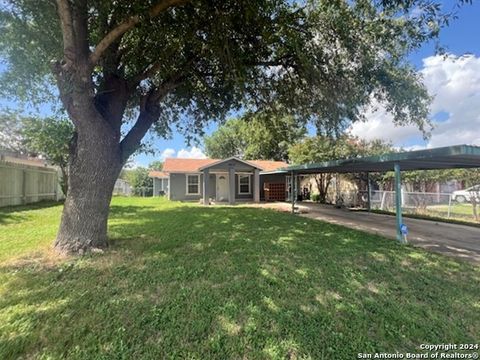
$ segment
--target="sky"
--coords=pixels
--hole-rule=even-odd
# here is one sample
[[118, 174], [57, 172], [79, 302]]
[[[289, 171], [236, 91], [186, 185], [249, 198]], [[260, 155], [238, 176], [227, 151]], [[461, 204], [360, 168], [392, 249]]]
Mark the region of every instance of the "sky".
[[[408, 58], [422, 75], [430, 95], [434, 96], [430, 111], [430, 117], [434, 126], [430, 138], [425, 140], [419, 130], [413, 126], [397, 127], [393, 125], [391, 116], [381, 108], [376, 111], [366, 110], [367, 121], [353, 124], [348, 131], [353, 135], [369, 140], [380, 138], [392, 142], [394, 146], [404, 148], [408, 150], [462, 144], [480, 145], [480, 0], [474, 0], [472, 5], [465, 5], [458, 11], [458, 18], [440, 32], [440, 43], [450, 55], [446, 57], [435, 54], [435, 43], [427, 43]], [[187, 144], [185, 138], [173, 129], [173, 133], [170, 139], [151, 138], [156, 154], [141, 154], [134, 157], [129, 163], [131, 167], [144, 166], [155, 160], [163, 160], [167, 157], [199, 158], [206, 157], [201, 144]], [[211, 124], [204, 129], [208, 135], [216, 129], [217, 124]], [[455, 0], [446, 0], [444, 6], [447, 11], [453, 7]], [[0, 106], [6, 103], [0, 100]]]
[[397, 127], [392, 124], [392, 117], [382, 109], [376, 112], [368, 111], [366, 115], [369, 121], [363, 123], [355, 123], [350, 130], [352, 134], [368, 140], [376, 138], [392, 141], [395, 146], [413, 150], [417, 149], [464, 144], [480, 145], [480, 88], [480, 2], [475, 0], [473, 5], [461, 8], [458, 19], [440, 33], [440, 43], [445, 46], [450, 56], [446, 57], [435, 55], [434, 45], [430, 43], [425, 45], [417, 52], [410, 56], [410, 60], [422, 74], [424, 83], [433, 99], [430, 110], [431, 119], [434, 127], [430, 138], [425, 140], [417, 128], [413, 126]]
[[[435, 44], [432, 42], [425, 45], [408, 58], [420, 72], [430, 95], [434, 96], [430, 111], [431, 120], [434, 127], [429, 138], [425, 140], [421, 132], [414, 126], [396, 127], [392, 122], [392, 117], [382, 109], [376, 111], [366, 110], [367, 121], [353, 124], [349, 130], [351, 134], [367, 140], [380, 139], [392, 142], [394, 146], [409, 150], [463, 144], [480, 145], [480, 0], [474, 0], [472, 5], [466, 5], [459, 10], [457, 19], [452, 22], [449, 27], [444, 28], [440, 34], [440, 43], [451, 56], [446, 57], [435, 54]], [[198, 158], [205, 157], [201, 144], [188, 146], [180, 134], [174, 133], [172, 139], [154, 139], [154, 146], [159, 152], [155, 155], [138, 155], [133, 160], [133, 165], [145, 166], [153, 160], [162, 160], [166, 157], [189, 157]], [[452, 9], [454, 1], [447, 1], [443, 4], [447, 10]], [[211, 125], [205, 130], [208, 134], [215, 130], [216, 125]]]

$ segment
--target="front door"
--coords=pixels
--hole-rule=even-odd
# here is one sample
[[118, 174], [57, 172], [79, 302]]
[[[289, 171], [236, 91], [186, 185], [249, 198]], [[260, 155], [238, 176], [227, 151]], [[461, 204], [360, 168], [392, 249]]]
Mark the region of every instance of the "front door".
[[226, 174], [217, 174], [216, 177], [216, 200], [219, 201], [228, 201], [229, 199], [229, 186], [228, 175]]

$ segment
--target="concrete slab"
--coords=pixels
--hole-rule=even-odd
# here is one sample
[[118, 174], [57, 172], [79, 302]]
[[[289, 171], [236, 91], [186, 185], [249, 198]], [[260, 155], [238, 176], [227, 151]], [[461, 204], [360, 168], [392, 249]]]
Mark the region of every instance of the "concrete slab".
[[[475, 263], [480, 265], [480, 228], [463, 225], [452, 224], [440, 222], [408, 218], [404, 218], [404, 222], [409, 228], [408, 242], [416, 246], [432, 251], [441, 253]], [[333, 206], [308, 203], [299, 203], [300, 216], [320, 220], [379, 235], [396, 240], [395, 217], [390, 215], [377, 214], [360, 211], [354, 211], [346, 209], [338, 209]], [[276, 203], [266, 206], [285, 211], [291, 208], [289, 203]]]

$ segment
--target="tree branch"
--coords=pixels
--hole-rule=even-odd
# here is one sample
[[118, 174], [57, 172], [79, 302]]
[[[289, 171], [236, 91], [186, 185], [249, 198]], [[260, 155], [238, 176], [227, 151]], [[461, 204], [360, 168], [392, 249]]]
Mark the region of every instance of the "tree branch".
[[90, 52], [89, 48], [88, 35], [88, 7], [87, 0], [77, 0], [74, 5], [72, 13], [73, 15], [73, 25], [74, 33], [76, 44], [76, 50], [80, 57], [81, 58], [88, 56]]
[[75, 48], [76, 48], [71, 8], [68, 0], [57, 0], [58, 13], [59, 15], [61, 26], [63, 39], [64, 55], [65, 61], [68, 66], [75, 60]]
[[167, 95], [172, 90], [179, 86], [186, 78], [183, 73], [177, 73], [162, 83], [157, 89], [153, 89], [141, 99], [140, 109], [140, 113], [134, 125], [120, 143], [123, 161], [126, 161], [131, 154], [137, 149], [145, 135], [152, 125], [160, 116], [160, 109], [158, 105], [159, 101]]
[[141, 81], [146, 79], [154, 75], [161, 67], [162, 63], [161, 62], [157, 62], [152, 64], [148, 67], [142, 72], [132, 78], [129, 82], [130, 86], [136, 87]]
[[[107, 34], [105, 36], [97, 45], [94, 51], [90, 56], [90, 64], [95, 65], [99, 60], [105, 51], [112, 43], [118, 39], [125, 33], [141, 22], [145, 17], [138, 14], [130, 17], [125, 20], [118, 25]], [[161, 0], [148, 10], [145, 18], [154, 18], [173, 6], [179, 6], [184, 4], [190, 0]]]

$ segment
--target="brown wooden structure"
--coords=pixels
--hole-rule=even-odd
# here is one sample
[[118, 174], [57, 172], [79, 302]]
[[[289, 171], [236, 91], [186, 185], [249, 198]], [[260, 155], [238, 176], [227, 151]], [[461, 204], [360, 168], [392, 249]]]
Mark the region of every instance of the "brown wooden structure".
[[266, 201], [285, 201], [286, 199], [286, 188], [285, 183], [264, 183], [265, 202]]

